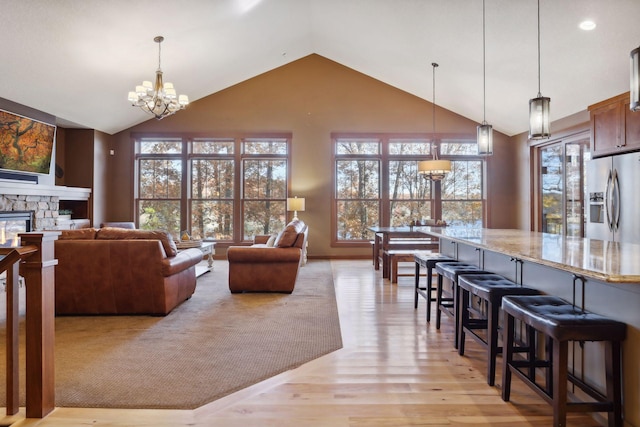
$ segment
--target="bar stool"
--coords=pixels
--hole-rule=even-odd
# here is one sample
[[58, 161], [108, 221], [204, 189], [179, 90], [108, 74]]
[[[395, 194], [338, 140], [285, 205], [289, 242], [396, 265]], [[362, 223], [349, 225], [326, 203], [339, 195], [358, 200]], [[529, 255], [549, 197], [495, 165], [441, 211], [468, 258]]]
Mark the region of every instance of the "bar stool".
[[[504, 351], [502, 397], [503, 401], [509, 401], [512, 373], [517, 376], [553, 406], [554, 426], [565, 426], [567, 412], [607, 412], [609, 427], [622, 426], [622, 387], [621, 344], [626, 335], [626, 324], [583, 310], [560, 298], [553, 296], [542, 295], [540, 296], [505, 296], [502, 300], [502, 308], [504, 315]], [[568, 341], [601, 341], [605, 343], [606, 395], [568, 372]], [[549, 338], [548, 360], [541, 363], [535, 358], [535, 351], [530, 353], [529, 360], [513, 360], [513, 354], [516, 349], [514, 334], [514, 324], [515, 318]], [[587, 402], [567, 402], [568, 380], [595, 400]], [[552, 374], [544, 389], [536, 383], [535, 374], [531, 375], [531, 366], [546, 367]], [[529, 368], [528, 376], [521, 369], [522, 367]]]
[[[415, 284], [414, 309], [418, 309], [418, 297], [419, 295], [425, 298], [427, 303], [426, 312], [426, 321], [430, 322], [431, 313], [432, 293], [433, 291], [437, 291], [437, 285], [435, 288], [432, 284], [432, 272], [438, 262], [454, 262], [455, 259], [439, 253], [416, 253], [414, 257], [415, 265]], [[425, 288], [420, 286], [420, 268], [426, 268], [427, 272]]]
[[[503, 349], [498, 346], [499, 330], [499, 315], [502, 298], [508, 295], [540, 295], [540, 291], [522, 286], [497, 274], [464, 274], [459, 277], [458, 281], [460, 301], [459, 308], [459, 338], [458, 351], [460, 356], [464, 355], [465, 347], [465, 339], [467, 331], [478, 342], [486, 348], [488, 361], [487, 378], [487, 383], [491, 386], [495, 385], [496, 358]], [[481, 304], [486, 304], [486, 313], [481, 313], [469, 304], [471, 294], [481, 299]], [[485, 338], [478, 334], [479, 330], [486, 331]]]
[[[454, 328], [455, 332], [454, 337], [454, 346], [457, 350], [458, 346], [459, 331], [458, 326], [459, 322], [457, 309], [458, 291], [458, 279], [460, 275], [467, 274], [490, 274], [490, 272], [485, 271], [474, 265], [463, 262], [441, 262], [436, 264], [436, 273], [438, 274], [437, 287], [437, 296], [436, 303], [437, 307], [436, 318], [436, 329], [440, 329], [441, 319], [441, 314], [444, 313], [454, 318]], [[451, 298], [447, 298], [443, 297], [443, 278], [445, 277], [450, 280], [452, 284]]]

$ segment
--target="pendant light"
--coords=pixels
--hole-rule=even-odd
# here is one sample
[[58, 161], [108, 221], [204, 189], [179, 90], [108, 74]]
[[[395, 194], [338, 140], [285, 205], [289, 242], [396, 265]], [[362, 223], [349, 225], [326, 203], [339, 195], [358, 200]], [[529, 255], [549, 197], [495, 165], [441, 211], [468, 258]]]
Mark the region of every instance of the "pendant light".
[[630, 63], [631, 67], [630, 78], [630, 109], [635, 112], [640, 111], [640, 47], [639, 47], [631, 51], [630, 56]]
[[448, 160], [438, 160], [438, 146], [436, 142], [436, 135], [435, 116], [436, 108], [435, 85], [435, 70], [439, 65], [435, 62], [431, 64], [433, 69], [433, 91], [432, 114], [432, 120], [433, 130], [432, 134], [433, 140], [431, 147], [432, 156], [432, 160], [418, 161], [418, 173], [425, 177], [427, 179], [434, 181], [440, 181], [447, 173], [451, 171], [451, 162]]
[[536, 140], [550, 138], [550, 97], [542, 97], [540, 89], [540, 0], [537, 1], [537, 12], [538, 60], [538, 93], [536, 98], [530, 99], [529, 104], [529, 119], [530, 123], [529, 128], [529, 138]]
[[493, 130], [491, 125], [486, 123], [486, 61], [485, 24], [485, 0], [483, 0], [483, 120], [482, 124], [477, 127], [477, 134], [478, 154], [483, 155], [493, 155]]

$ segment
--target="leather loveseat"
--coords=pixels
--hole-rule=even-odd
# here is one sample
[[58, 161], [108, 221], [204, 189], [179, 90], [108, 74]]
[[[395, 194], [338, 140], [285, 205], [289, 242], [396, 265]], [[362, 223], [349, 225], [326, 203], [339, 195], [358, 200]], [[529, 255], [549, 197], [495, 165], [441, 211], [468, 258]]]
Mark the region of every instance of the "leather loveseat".
[[228, 248], [227, 255], [229, 263], [229, 288], [232, 293], [245, 292], [276, 292], [291, 293], [294, 288], [298, 272], [303, 260], [303, 251], [305, 251], [308, 233], [308, 228], [304, 222], [298, 219], [293, 219], [275, 238], [273, 245], [267, 244], [269, 236], [255, 236], [253, 246], [232, 246]]
[[111, 314], [138, 314], [165, 315], [193, 294], [196, 286], [195, 266], [202, 258], [202, 252], [196, 248], [178, 252], [170, 234], [162, 231], [131, 230], [107, 227], [98, 229], [89, 228], [62, 231], [55, 245], [55, 255], [59, 263], [55, 268], [55, 306], [57, 315], [81, 314], [86, 315]]

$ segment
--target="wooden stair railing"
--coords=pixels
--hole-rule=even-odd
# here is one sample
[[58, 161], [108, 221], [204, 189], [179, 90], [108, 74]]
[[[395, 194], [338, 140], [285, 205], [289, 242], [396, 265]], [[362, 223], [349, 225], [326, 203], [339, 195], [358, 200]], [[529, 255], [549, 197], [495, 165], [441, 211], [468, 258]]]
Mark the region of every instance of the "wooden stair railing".
[[54, 356], [54, 317], [55, 313], [54, 288], [55, 277], [54, 270], [57, 261], [54, 257], [54, 243], [60, 233], [56, 232], [19, 233], [22, 246], [14, 248], [0, 248], [0, 272], [6, 271], [7, 326], [6, 337], [6, 415], [15, 415], [19, 410], [19, 337], [18, 333], [19, 315], [18, 286], [19, 276], [25, 278], [26, 297], [26, 418], [42, 418], [51, 412], [55, 407]]

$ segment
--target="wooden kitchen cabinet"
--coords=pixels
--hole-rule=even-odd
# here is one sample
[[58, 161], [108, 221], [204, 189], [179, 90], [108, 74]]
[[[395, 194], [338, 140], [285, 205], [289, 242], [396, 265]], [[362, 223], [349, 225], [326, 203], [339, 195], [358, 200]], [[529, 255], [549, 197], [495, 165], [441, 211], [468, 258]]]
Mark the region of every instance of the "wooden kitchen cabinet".
[[632, 151], [640, 150], [640, 113], [630, 111], [629, 106], [629, 94], [628, 92], [615, 97], [590, 106], [589, 105], [591, 128], [591, 153], [593, 158]]

